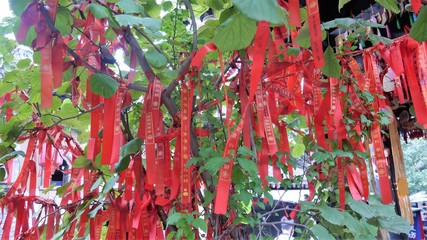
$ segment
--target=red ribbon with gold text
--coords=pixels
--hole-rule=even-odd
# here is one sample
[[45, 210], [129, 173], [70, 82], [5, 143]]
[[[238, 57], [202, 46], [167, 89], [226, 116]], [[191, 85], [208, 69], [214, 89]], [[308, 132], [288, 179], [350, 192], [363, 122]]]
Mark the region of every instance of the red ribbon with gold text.
[[310, 36], [311, 47], [314, 60], [314, 64], [316, 68], [320, 68], [323, 67], [324, 63], [324, 59], [322, 41], [322, 35], [320, 23], [320, 19], [318, 1], [316, 0], [308, 0], [307, 2], [308, 20]]
[[[250, 87], [249, 91], [248, 102], [252, 102], [263, 71], [265, 51], [266, 51], [269, 40], [269, 33], [270, 31], [268, 22], [261, 21], [259, 22], [255, 36], [253, 54], [253, 62], [250, 80]], [[219, 179], [217, 187], [217, 193], [215, 199], [215, 203], [214, 212], [217, 214], [225, 214], [227, 209], [229, 192], [230, 188], [232, 171], [234, 160], [231, 160], [224, 164], [219, 171]], [[230, 154], [230, 150], [236, 151], [240, 134], [242, 131], [247, 110], [245, 109], [241, 120], [227, 141], [223, 157], [226, 158], [233, 158]]]

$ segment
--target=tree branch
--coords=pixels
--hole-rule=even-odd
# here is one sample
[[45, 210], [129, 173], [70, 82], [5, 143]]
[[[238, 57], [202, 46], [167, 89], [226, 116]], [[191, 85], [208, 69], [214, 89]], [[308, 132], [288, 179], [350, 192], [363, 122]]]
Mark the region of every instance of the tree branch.
[[128, 118], [128, 113], [126, 109], [125, 112], [120, 114], [122, 123], [124, 127], [126, 139], [128, 141], [130, 141], [134, 139], [130, 129]]
[[155, 75], [151, 67], [148, 63], [145, 57], [145, 55], [134, 36], [130, 28], [126, 28], [128, 29], [123, 30], [123, 35], [126, 41], [132, 48], [138, 60], [140, 66], [144, 72], [145, 75], [150, 82], [154, 81], [155, 77]]
[[130, 83], [128, 86], [128, 89], [136, 90], [137, 91], [148, 92], [148, 88], [143, 86], [138, 85], [134, 83]]
[[50, 128], [56, 126], [62, 122], [68, 120], [73, 119], [85, 114], [93, 111], [99, 108], [105, 104], [102, 103], [88, 110], [84, 111], [83, 111], [80, 113], [69, 117], [63, 118], [62, 118], [58, 116], [57, 116], [60, 120], [49, 126], [46, 128]]
[[[183, 80], [183, 75], [187, 72], [190, 65], [192, 59], [192, 55], [190, 54], [182, 63], [178, 70], [178, 74], [179, 74], [176, 80], [171, 82], [167, 87], [164, 92], [163, 94], [164, 94], [168, 97], [169, 97], [178, 84], [179, 80]], [[192, 21], [193, 37], [192, 52], [196, 51], [197, 49], [197, 38], [198, 40], [197, 26], [193, 9], [191, 3], [187, 0], [183, 0], [183, 2], [187, 9], [189, 10], [191, 19]]]
[[177, 79], [176, 79], [169, 84], [163, 92], [162, 95], [165, 95], [165, 97], [170, 97], [170, 96], [174, 89], [178, 86], [179, 82], [179, 81], [184, 79], [184, 76], [188, 70], [189, 67], [192, 59], [192, 57], [191, 55], [185, 59], [181, 65], [178, 70], [178, 75]]
[[[84, 60], [72, 49], [67, 45], [66, 44], [66, 49], [69, 54], [76, 60], [80, 61], [87, 67], [92, 71], [98, 73], [96, 72], [100, 72], [100, 70], [94, 67]], [[46, 22], [53, 33], [59, 34], [59, 32], [54, 25], [43, 3], [40, 3], [40, 9], [42, 13], [46, 20]]]
[[191, 3], [190, 4], [189, 0], [182, 0], [184, 4], [189, 11], [191, 20], [192, 20], [192, 24], [193, 34], [193, 42], [192, 51], [194, 52], [197, 48], [197, 34], [198, 36], [197, 30], [197, 26], [193, 9]]

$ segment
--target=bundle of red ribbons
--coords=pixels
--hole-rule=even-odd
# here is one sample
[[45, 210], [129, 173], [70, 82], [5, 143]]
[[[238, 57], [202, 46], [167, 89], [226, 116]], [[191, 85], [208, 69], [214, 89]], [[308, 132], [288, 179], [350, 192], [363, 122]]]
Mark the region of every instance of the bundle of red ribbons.
[[[427, 43], [419, 44], [407, 36], [396, 39], [392, 45], [377, 45], [363, 51], [363, 71], [349, 52], [339, 57], [343, 72], [349, 73], [345, 79], [324, 78], [319, 70], [324, 64], [319, 15], [317, 1], [309, 0], [307, 4], [312, 51], [301, 49], [296, 57], [287, 55], [288, 47], [299, 48], [297, 44], [283, 41], [289, 38], [294, 41], [298, 34], [297, 30], [288, 31], [284, 26], [271, 28], [268, 22], [259, 21], [254, 42], [246, 49], [248, 54], [230, 71], [237, 72], [236, 77], [226, 79], [231, 74], [223, 73], [223, 82], [231, 81], [230, 85], [222, 84], [238, 96], [241, 109], [239, 119], [230, 119], [234, 100], [225, 96], [227, 112], [225, 121], [229, 136], [222, 157], [231, 159], [219, 169], [214, 208], [216, 214], [226, 214], [232, 183], [231, 178], [236, 150], [241, 145], [251, 148], [251, 131], [261, 140], [261, 151], [257, 153], [260, 179], [266, 185], [270, 161], [273, 169], [273, 176], [280, 181], [283, 177], [277, 161], [287, 165], [291, 175], [293, 170], [288, 161], [289, 155], [278, 152], [289, 153], [288, 128], [280, 118], [284, 115], [295, 113], [305, 116], [311, 140], [326, 151], [332, 151], [333, 144], [341, 148], [348, 143], [355, 151], [368, 152], [365, 142], [372, 143], [373, 149], [371, 153], [379, 173], [381, 195], [384, 203], [392, 202], [387, 160], [385, 155], [378, 113], [386, 109], [389, 99], [383, 99], [382, 81], [378, 62], [382, 59], [396, 74], [393, 96], [403, 103], [413, 101], [418, 123], [427, 128], [427, 72], [426, 55]], [[212, 42], [200, 48], [193, 56], [189, 71], [178, 79], [181, 83], [180, 110], [173, 118], [175, 124], [167, 129], [162, 120], [164, 115], [161, 110], [163, 85], [157, 78], [150, 82], [145, 97], [137, 136], [144, 141], [145, 155], [140, 152], [131, 156], [129, 167], [118, 174], [118, 180], [120, 195], [108, 195], [105, 206], [93, 205], [64, 231], [65, 237], [71, 239], [75, 235], [84, 237], [88, 221], [91, 239], [100, 239], [102, 225], [108, 220], [108, 230], [107, 239], [120, 238], [152, 239], [164, 237], [163, 228], [157, 207], [161, 207], [167, 213], [174, 206], [182, 212], [191, 212], [198, 208], [197, 189], [206, 185], [195, 171], [197, 166], [186, 166], [193, 153], [192, 133], [202, 137], [209, 133], [192, 128], [194, 90], [203, 65], [203, 58], [209, 51], [218, 51]], [[71, 163], [83, 153], [71, 137], [64, 134], [60, 125], [48, 128], [39, 123], [37, 130], [19, 140], [28, 140], [28, 146], [22, 170], [9, 192], [0, 201], [0, 208], [9, 210], [2, 230], [8, 235], [13, 217], [17, 211], [15, 234], [41, 236], [39, 226], [46, 226], [48, 239], [53, 235], [60, 223], [56, 209], [60, 206], [72, 213], [82, 199], [97, 195], [99, 190], [91, 188], [100, 176], [96, 171], [82, 168], [67, 170], [73, 180], [66, 190], [59, 206], [51, 201], [35, 196], [37, 171], [36, 162], [44, 167], [44, 188], [49, 185], [50, 174], [61, 164], [57, 154], [71, 153]], [[132, 80], [132, 73], [129, 80], [117, 79], [121, 88], [110, 98], [104, 98], [92, 93], [88, 84], [85, 95], [79, 90], [77, 76], [69, 80], [73, 87], [73, 104], [81, 103], [85, 108], [103, 106], [91, 111], [90, 138], [87, 149], [87, 156], [95, 166], [97, 156], [101, 153], [101, 164], [110, 166], [112, 172], [119, 159], [120, 148], [126, 143], [120, 120], [121, 109], [129, 103], [128, 85]], [[22, 16], [22, 22], [17, 37], [17, 41], [24, 41], [29, 27], [34, 25], [38, 36], [33, 42], [33, 47], [41, 51], [42, 108], [51, 107], [52, 89], [61, 85], [63, 72], [66, 68], [82, 66], [82, 62], [72, 57], [64, 64], [65, 44], [70, 38], [63, 39], [58, 33], [52, 32], [40, 10], [41, 4], [32, 2]], [[367, 201], [369, 193], [366, 160], [356, 155], [352, 158], [343, 155], [336, 159], [336, 169], [328, 169], [338, 173], [338, 183], [340, 207], [344, 209], [346, 185], [354, 199]], [[99, 55], [89, 54], [99, 49], [92, 42], [105, 43], [105, 19], [97, 19], [89, 12], [86, 20], [75, 19], [85, 34], [81, 35], [76, 51], [79, 57], [86, 60], [95, 69], [101, 69], [108, 74], [112, 73], [102, 65]], [[300, 27], [299, 0], [290, 0], [288, 4], [281, 0], [281, 5], [290, 11], [290, 25]], [[31, 216], [34, 204], [43, 204], [47, 218], [41, 225], [36, 218], [30, 226], [26, 219]], [[55, 19], [57, 1], [46, 1], [51, 19]], [[327, 181], [314, 158], [313, 165], [320, 173], [316, 180]], [[365, 90], [375, 98], [370, 102], [364, 101], [361, 95]], [[361, 121], [362, 114], [373, 122], [371, 127]], [[6, 93], [0, 103], [11, 101], [11, 93]], [[362, 138], [362, 130], [370, 130], [370, 138]], [[314, 184], [310, 183], [310, 200], [314, 195]], [[132, 53], [131, 68], [135, 68], [136, 56]], [[126, 46], [125, 42], [112, 42], [114, 46]], [[169, 143], [176, 138], [174, 153]], [[345, 123], [344, 118], [352, 118], [352, 124]], [[14, 114], [7, 109], [7, 120]], [[95, 211], [95, 215], [89, 218], [90, 211]], [[89, 77], [95, 72], [89, 68]], [[216, 105], [225, 99], [217, 99]], [[83, 183], [83, 190], [77, 187]], [[124, 33], [117, 29], [119, 35]], [[223, 70], [221, 58], [219, 62]]]

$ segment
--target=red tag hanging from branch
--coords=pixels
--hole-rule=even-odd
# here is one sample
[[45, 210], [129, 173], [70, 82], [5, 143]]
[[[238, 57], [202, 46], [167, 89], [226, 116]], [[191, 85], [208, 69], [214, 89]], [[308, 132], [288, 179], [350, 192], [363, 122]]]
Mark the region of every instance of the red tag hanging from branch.
[[104, 117], [103, 132], [102, 153], [101, 164], [105, 165], [109, 165], [111, 160], [113, 144], [114, 139], [115, 111], [115, 103], [117, 95], [117, 92], [113, 97], [104, 99]]
[[192, 108], [193, 88], [191, 85], [191, 78], [188, 84], [191, 86], [187, 86], [187, 82], [182, 84], [181, 97], [181, 201], [184, 208], [190, 210], [192, 197], [191, 191], [192, 183], [191, 171], [191, 167], [186, 165], [191, 156], [190, 139], [191, 116]]
[[421, 0], [411, 0], [411, 1], [413, 8], [414, 12], [417, 14], [421, 8], [422, 7]]
[[320, 68], [324, 66], [324, 61], [322, 41], [322, 36], [320, 22], [320, 17], [319, 12], [318, 1], [316, 0], [308, 0], [307, 2], [308, 20], [310, 36], [310, 39], [315, 68]]
[[[262, 21], [258, 23], [257, 31], [255, 36], [253, 54], [253, 62], [250, 80], [250, 88], [248, 102], [252, 102], [263, 71], [264, 61], [265, 54], [269, 40], [269, 22]], [[234, 161], [233, 159], [222, 166], [219, 172], [219, 179], [217, 187], [217, 194], [215, 198], [215, 205], [214, 212], [217, 214], [225, 214], [227, 209], [229, 193], [231, 181], [231, 177]], [[244, 120], [248, 111], [244, 109], [244, 113], [242, 119], [231, 135], [226, 144], [223, 156], [224, 158], [234, 158], [230, 154], [230, 150], [234, 150], [234, 154], [236, 152], [238, 141], [243, 128]], [[251, 105], [248, 104], [247, 107]]]
[[393, 202], [390, 183], [389, 178], [387, 163], [386, 157], [385, 157], [383, 144], [381, 134], [381, 130], [380, 126], [378, 122], [374, 122], [371, 128], [372, 142], [374, 149], [375, 156], [375, 160], [378, 171], [382, 201], [385, 204], [390, 204]]
[[289, 5], [288, 3], [289, 9], [289, 16], [290, 16], [289, 20], [289, 24], [292, 26], [297, 27], [301, 27], [301, 22], [300, 9], [299, 0], [289, 0]]

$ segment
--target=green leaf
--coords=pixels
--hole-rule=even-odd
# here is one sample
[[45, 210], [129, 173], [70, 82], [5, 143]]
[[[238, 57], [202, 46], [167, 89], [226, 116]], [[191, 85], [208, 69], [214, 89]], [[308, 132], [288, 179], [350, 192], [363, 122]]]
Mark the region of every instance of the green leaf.
[[56, 187], [56, 183], [51, 184], [49, 187], [45, 188], [42, 192], [44, 193], [42, 194], [46, 194], [50, 191]]
[[300, 53], [300, 49], [299, 48], [289, 47], [287, 49], [287, 55], [292, 56], [296, 56]]
[[74, 20], [73, 18], [70, 10], [64, 7], [60, 6], [57, 11], [55, 26], [63, 36], [67, 36], [67, 35], [71, 34], [72, 28], [73, 23], [74, 25]]
[[[308, 26], [308, 21], [306, 21], [303, 25], [299, 31], [298, 37], [295, 40], [296, 43], [302, 48], [303, 48], [307, 49], [311, 47], [310, 36], [310, 34]], [[323, 41], [326, 37], [326, 33], [323, 29], [322, 31], [322, 39]]]
[[89, 8], [92, 13], [96, 18], [101, 18], [99, 19], [106, 18], [107, 18], [109, 23], [111, 27], [118, 28], [119, 28], [119, 26], [115, 19], [113, 17], [110, 9], [107, 8], [98, 4], [91, 3], [89, 6]]
[[150, 16], [154, 18], [160, 17], [159, 16], [161, 11], [161, 7], [156, 3], [156, 0], [146, 0], [142, 3], [145, 9], [145, 10], [148, 14]]
[[368, 230], [364, 227], [362, 223], [347, 212], [343, 212], [343, 213], [345, 224], [353, 235], [356, 236], [358, 236], [369, 235], [369, 234]]
[[[70, 99], [66, 98], [68, 99], [64, 99], [61, 105], [60, 109], [61, 110], [57, 112], [56, 115], [62, 118], [65, 118], [74, 116], [78, 114], [79, 112], [73, 105]], [[53, 120], [57, 120], [58, 119], [53, 118]], [[51, 118], [53, 117], [49, 116], [47, 117]]]
[[174, 231], [172, 231], [168, 233], [166, 240], [173, 240], [174, 239], [176, 234], [178, 233]]
[[123, 157], [131, 155], [136, 153], [141, 149], [142, 141], [140, 138], [135, 138], [127, 143], [121, 147], [120, 152], [120, 156]]
[[241, 155], [245, 156], [249, 156], [256, 157], [256, 155], [252, 150], [245, 146], [242, 146], [238, 148], [238, 153]]
[[117, 81], [113, 79], [109, 76], [105, 74], [101, 73], [96, 73], [92, 75], [91, 74], [90, 83], [90, 87], [94, 94], [100, 95], [107, 98], [111, 98], [115, 93], [118, 89], [118, 85]]
[[20, 60], [19, 60], [16, 66], [21, 69], [25, 69], [29, 67], [31, 63], [31, 59], [27, 58], [24, 59]]
[[174, 213], [169, 216], [168, 215], [167, 221], [167, 225], [173, 225], [177, 223], [180, 219], [182, 214], [180, 212], [176, 212]]
[[153, 50], [150, 50], [146, 52], [145, 56], [148, 62], [152, 67], [160, 69], [161, 68], [165, 67], [167, 63], [167, 60], [165, 56]]
[[347, 152], [340, 149], [337, 149], [333, 151], [333, 154], [340, 157], [346, 157], [353, 158], [353, 156], [354, 156], [352, 152]]
[[295, 43], [299, 45], [302, 48], [308, 49], [311, 45], [310, 40], [310, 35], [308, 27], [308, 22], [304, 23], [302, 27], [300, 28], [299, 33], [296, 39], [295, 38]]
[[301, 157], [304, 154], [305, 150], [305, 145], [301, 143], [296, 143], [298, 144], [294, 144], [296, 145], [292, 147], [291, 152], [292, 157], [297, 158]]
[[231, 17], [221, 25], [221, 27], [216, 34], [214, 38], [214, 42], [221, 52], [230, 51], [242, 49], [248, 46], [252, 41], [255, 35], [256, 29], [256, 21], [249, 19], [245, 15], [237, 13]]
[[238, 11], [234, 8], [228, 8], [221, 12], [219, 19], [219, 23], [222, 24], [226, 21]]
[[411, 28], [409, 33], [410, 37], [417, 41], [421, 43], [425, 41], [427, 41], [427, 6], [423, 6], [419, 12], [417, 18], [415, 22]]
[[118, 2], [117, 3], [116, 5], [120, 7], [126, 13], [143, 13], [144, 11], [144, 7], [136, 2], [131, 0], [122, 0]]
[[287, 17], [287, 12], [283, 8], [279, 6], [275, 0], [262, 0], [264, 1], [256, 0], [232, 0], [233, 3], [241, 13], [245, 14], [249, 18], [259, 21], [267, 21], [273, 24], [285, 24]]
[[[56, 233], [55, 234], [55, 235], [51, 238], [55, 240], [59, 239], [63, 239], [64, 235], [65, 235], [65, 231], [68, 229], [64, 228], [62, 229]], [[43, 236], [40, 237], [44, 237], [42, 239], [45, 237]]]
[[322, 240], [327, 240], [334, 239], [332, 240], [336, 239], [330, 234], [328, 230], [319, 224], [317, 224], [311, 228], [311, 230], [317, 239]]
[[270, 182], [277, 183], [279, 182], [277, 178], [270, 176], [266, 176], [266, 181]]
[[33, 1], [29, 0], [18, 0], [20, 1], [13, 0], [9, 0], [9, 4], [10, 8], [16, 16], [21, 16], [21, 15], [24, 11], [29, 3]]
[[5, 162], [18, 156], [20, 156], [25, 157], [25, 153], [22, 151], [13, 151], [9, 153], [2, 156], [1, 155], [0, 162], [1, 163], [5, 163]]
[[166, 1], [162, 3], [162, 7], [164, 11], [170, 11], [173, 7], [173, 3], [170, 1]]
[[200, 229], [205, 232], [207, 231], [207, 225], [205, 220], [201, 218], [195, 218], [192, 222], [193, 227]]
[[388, 10], [389, 10], [396, 14], [400, 13], [400, 10], [395, 0], [374, 0], [378, 3]]
[[72, 181], [70, 181], [66, 183], [62, 186], [57, 188], [56, 191], [56, 195], [60, 196], [58, 197], [63, 197], [63, 195], [71, 184], [72, 184]]
[[90, 191], [91, 192], [92, 192], [96, 189], [98, 189], [98, 187], [99, 187], [102, 180], [101, 176], [100, 178], [99, 176], [96, 182], [95, 180], [95, 183], [91, 186]]
[[335, 19], [321, 24], [322, 29], [327, 30], [333, 28], [338, 28], [351, 29], [355, 27], [358, 23], [357, 21], [352, 18], [337, 18]]
[[88, 217], [90, 218], [94, 218], [99, 210], [102, 209], [103, 205], [104, 204], [100, 204], [90, 212], [88, 213]]
[[115, 176], [109, 178], [106, 183], [102, 191], [103, 194], [105, 194], [109, 192], [111, 190], [112, 190], [117, 181], [119, 177], [119, 175], [115, 174], [117, 175], [113, 175]]
[[381, 227], [390, 232], [392, 232], [398, 234], [402, 233], [407, 234], [411, 229], [411, 227], [409, 223], [403, 217], [396, 215], [392, 217], [382, 217], [378, 218], [378, 222], [379, 222]]
[[161, 72], [160, 76], [165, 78], [169, 80], [173, 80], [177, 78], [179, 73], [178, 72], [177, 70], [166, 69]]
[[[379, 36], [375, 34], [367, 34], [368, 38], [372, 43], [373, 44], [375, 45], [381, 42], [385, 44], [389, 44], [393, 43], [393, 40], [390, 39], [385, 37]], [[412, 28], [411, 29], [412, 31]]]
[[324, 56], [325, 60], [325, 64], [322, 68], [322, 73], [327, 76], [335, 78], [339, 78], [341, 74], [341, 67], [339, 63], [339, 61], [336, 57], [334, 52], [331, 46], [328, 46], [326, 50], [325, 51]]
[[258, 168], [254, 161], [248, 158], [237, 158], [239, 164], [242, 168], [243, 170], [247, 172], [251, 175], [254, 176], [258, 174]]
[[369, 21], [362, 19], [358, 19], [357, 22], [362, 26], [367, 27], [384, 28], [385, 28], [385, 25], [378, 23], [374, 23], [376, 22]]
[[355, 152], [357, 155], [358, 156], [361, 158], [366, 159], [368, 159], [370, 156], [368, 153], [359, 151], [355, 151]]
[[103, 18], [108, 18], [112, 15], [111, 14], [108, 8], [105, 7], [98, 4], [92, 3], [89, 6], [89, 8], [91, 12], [94, 16], [96, 18], [102, 19]]
[[130, 163], [130, 156], [125, 156], [121, 158], [120, 158], [119, 162], [115, 165], [114, 170], [115, 173], [118, 173], [123, 171], [128, 168], [128, 167]]
[[0, 84], [0, 96], [3, 96], [5, 93], [15, 90], [15, 85], [11, 83], [7, 83], [3, 82], [1, 83]]
[[372, 218], [375, 216], [375, 212], [371, 207], [371, 206], [362, 201], [357, 201], [352, 198], [349, 198], [348, 203], [348, 204], [351, 209], [359, 214], [364, 217], [368, 219]]
[[222, 166], [231, 159], [220, 157], [213, 157], [215, 158], [210, 158], [203, 166], [205, 169], [214, 174], [216, 174], [216, 173], [220, 168]]
[[109, 27], [104, 34], [104, 37], [109, 40], [111, 41], [115, 39], [117, 36], [117, 35], [114, 30], [110, 27]]
[[390, 204], [386, 205], [381, 203], [382, 202], [377, 203], [373, 203], [371, 202], [372, 198], [372, 196], [369, 197], [370, 205], [375, 211], [376, 216], [388, 218], [396, 216], [394, 204]]
[[331, 155], [329, 153], [321, 152], [315, 152], [312, 156], [312, 158], [316, 160], [317, 163], [321, 163], [331, 158]]
[[81, 157], [76, 158], [73, 163], [72, 167], [75, 168], [85, 168], [89, 166], [92, 162], [85, 157], [83, 156], [79, 156]]
[[115, 15], [115, 19], [121, 27], [132, 26], [143, 25], [144, 23], [144, 22], [143, 18], [136, 16], [125, 14], [117, 14], [119, 15]]
[[0, 182], [4, 181], [6, 174], [6, 169], [4, 167], [0, 167]]
[[344, 217], [342, 213], [343, 212], [341, 212], [335, 208], [329, 207], [328, 206], [324, 206], [319, 208], [320, 212], [320, 215], [327, 221], [332, 224], [342, 226], [344, 223]]
[[338, 9], [339, 13], [340, 11], [343, 7], [344, 5], [351, 1], [352, 0], [339, 0]]
[[223, 9], [224, 7], [224, 3], [220, 0], [206, 0], [206, 4], [208, 7], [213, 9], [214, 10], [219, 11]]
[[159, 20], [155, 18], [144, 17], [143, 19], [142, 17], [143, 23], [143, 25], [145, 29], [151, 31], [153, 33], [160, 31], [161, 29], [162, 22]]
[[233, 182], [236, 183], [244, 183], [242, 182], [246, 181], [247, 177], [246, 172], [245, 174], [241, 168], [233, 168], [232, 179]]

